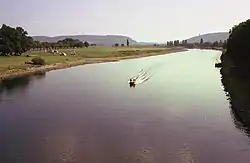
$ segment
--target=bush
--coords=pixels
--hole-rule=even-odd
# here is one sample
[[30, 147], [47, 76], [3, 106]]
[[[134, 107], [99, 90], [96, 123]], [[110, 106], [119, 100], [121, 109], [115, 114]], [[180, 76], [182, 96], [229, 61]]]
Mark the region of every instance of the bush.
[[31, 60], [34, 65], [45, 65], [45, 59], [41, 57], [36, 57]]
[[221, 68], [222, 67], [222, 63], [215, 63], [215, 67], [217, 68]]

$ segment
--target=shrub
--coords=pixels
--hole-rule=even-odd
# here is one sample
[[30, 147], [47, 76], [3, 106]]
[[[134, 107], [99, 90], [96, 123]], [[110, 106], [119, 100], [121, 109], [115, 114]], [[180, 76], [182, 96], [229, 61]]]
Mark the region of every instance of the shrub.
[[221, 68], [222, 67], [222, 63], [215, 63], [215, 67], [217, 68]]
[[45, 65], [45, 59], [41, 57], [36, 57], [31, 60], [34, 65]]

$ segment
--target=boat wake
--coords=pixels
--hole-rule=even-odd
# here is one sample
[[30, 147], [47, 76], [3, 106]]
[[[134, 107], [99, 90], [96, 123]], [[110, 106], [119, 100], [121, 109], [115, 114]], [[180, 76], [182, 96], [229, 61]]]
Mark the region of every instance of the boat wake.
[[147, 81], [155, 74], [156, 66], [159, 66], [159, 64], [156, 65], [151, 67], [147, 69], [146, 70], [142, 69], [138, 72], [138, 74], [130, 78], [131, 79], [133, 80], [131, 81], [135, 81], [134, 84], [141, 84]]

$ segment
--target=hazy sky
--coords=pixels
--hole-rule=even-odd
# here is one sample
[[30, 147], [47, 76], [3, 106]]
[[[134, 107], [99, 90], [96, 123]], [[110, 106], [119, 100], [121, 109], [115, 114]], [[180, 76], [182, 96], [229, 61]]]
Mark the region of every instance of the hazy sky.
[[184, 39], [196, 35], [210, 32], [227, 31], [234, 25], [249, 18], [250, 18], [250, 0], [163, 0], [0, 0], [0, 23], [12, 26], [21, 26], [25, 28], [30, 35], [44, 35], [49, 36], [75, 34], [119, 34], [128, 36], [138, 41], [163, 41], [175, 39]]

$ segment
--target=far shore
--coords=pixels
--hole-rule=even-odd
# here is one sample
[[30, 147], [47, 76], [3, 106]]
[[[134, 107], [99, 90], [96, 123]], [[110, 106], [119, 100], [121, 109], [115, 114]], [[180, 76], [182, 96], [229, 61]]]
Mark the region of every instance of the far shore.
[[53, 70], [67, 68], [80, 65], [91, 64], [98, 63], [111, 62], [115, 62], [126, 59], [130, 59], [146, 57], [159, 55], [163, 55], [167, 54], [180, 52], [187, 51], [188, 49], [180, 47], [178, 48], [165, 48], [165, 50], [160, 50], [158, 51], [156, 50], [152, 53], [145, 51], [145, 53], [135, 54], [130, 54], [122, 56], [116, 56], [96, 58], [84, 58], [79, 60], [73, 61], [69, 61], [50, 64], [42, 66], [31, 66], [24, 69], [11, 69], [0, 73], [0, 81], [14, 78], [19, 77], [33, 75], [39, 73], [47, 72]]

